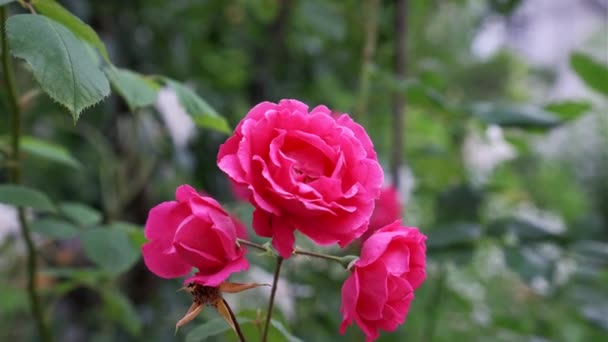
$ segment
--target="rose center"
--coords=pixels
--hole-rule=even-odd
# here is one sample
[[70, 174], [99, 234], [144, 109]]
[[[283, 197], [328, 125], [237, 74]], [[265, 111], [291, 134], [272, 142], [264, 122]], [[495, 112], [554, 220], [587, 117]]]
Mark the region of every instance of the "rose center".
[[305, 183], [309, 183], [316, 180], [321, 176], [319, 173], [312, 170], [307, 170], [300, 165], [297, 164], [293, 165], [292, 170], [293, 177], [296, 181]]

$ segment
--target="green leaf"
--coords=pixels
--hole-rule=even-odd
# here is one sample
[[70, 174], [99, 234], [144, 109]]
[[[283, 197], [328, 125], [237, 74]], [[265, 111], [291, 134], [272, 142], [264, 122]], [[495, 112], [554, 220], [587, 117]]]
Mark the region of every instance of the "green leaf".
[[[227, 322], [223, 318], [219, 317], [208, 321], [200, 325], [193, 329], [187, 334], [186, 338], [186, 342], [194, 342], [203, 341], [209, 337], [217, 335], [227, 331], [231, 329]], [[244, 324], [249, 322], [249, 320], [237, 317], [239, 324]]]
[[571, 248], [579, 260], [580, 263], [589, 266], [597, 267], [599, 269], [608, 267], [608, 242], [595, 241], [587, 240], [581, 240], [573, 244]]
[[431, 248], [441, 248], [454, 245], [459, 245], [471, 243], [476, 241], [481, 237], [482, 231], [481, 227], [477, 223], [459, 222], [444, 225], [429, 231], [427, 245]]
[[34, 0], [32, 3], [37, 11], [41, 14], [50, 18], [66, 27], [75, 35], [82, 40], [99, 50], [105, 60], [109, 63], [109, 56], [105, 46], [95, 31], [88, 25], [75, 16], [54, 0]]
[[4, 203], [22, 207], [30, 207], [37, 210], [52, 212], [56, 212], [56, 208], [46, 194], [34, 189], [23, 186], [6, 184], [0, 185], [0, 203]]
[[41, 272], [49, 276], [59, 278], [69, 278], [73, 282], [80, 284], [89, 286], [94, 287], [100, 283], [108, 281], [108, 274], [102, 270], [90, 268], [74, 268], [62, 267], [60, 268], [47, 268], [42, 270]]
[[64, 202], [59, 205], [60, 212], [66, 217], [77, 224], [81, 226], [91, 226], [100, 223], [102, 216], [99, 211], [84, 204], [75, 202]]
[[50, 218], [46, 218], [35, 221], [31, 224], [31, 230], [35, 232], [54, 239], [66, 239], [74, 237], [78, 234], [79, 230], [77, 227], [68, 222], [57, 219]]
[[499, 236], [505, 236], [512, 234], [516, 236], [524, 242], [539, 241], [551, 236], [560, 235], [560, 232], [554, 232], [538, 224], [514, 217], [507, 217], [495, 221], [488, 224], [487, 232], [492, 235]]
[[125, 231], [129, 236], [131, 242], [135, 248], [140, 249], [147, 240], [144, 233], [144, 229], [141, 227], [127, 222], [123, 222], [117, 221], [119, 222], [114, 222], [110, 224], [111, 229], [115, 229]]
[[574, 119], [585, 113], [591, 109], [592, 107], [591, 103], [584, 101], [578, 101], [568, 100], [564, 101], [551, 103], [545, 106], [544, 109], [551, 112], [555, 113], [563, 120], [569, 120]]
[[18, 312], [27, 312], [28, 308], [28, 298], [26, 293], [25, 288], [21, 287], [22, 288], [11, 287], [4, 283], [0, 287], [0, 311], [5, 315], [10, 316]]
[[126, 271], [139, 259], [140, 253], [131, 243], [128, 234], [123, 231], [106, 228], [96, 228], [84, 232], [81, 236], [81, 241], [85, 252], [88, 258], [103, 269], [112, 274], [116, 275]]
[[15, 1], [17, 0], [0, 0], [0, 6], [2, 6], [10, 3]]
[[231, 130], [225, 118], [221, 117], [208, 103], [201, 98], [192, 90], [186, 86], [180, 83], [170, 79], [166, 79], [167, 84], [176, 92], [179, 101], [185, 110], [193, 119], [198, 126], [215, 130], [223, 133], [230, 134]]
[[101, 292], [104, 304], [104, 310], [107, 317], [120, 324], [131, 336], [139, 336], [142, 329], [142, 324], [139, 318], [139, 315], [130, 300], [118, 291], [102, 290]]
[[271, 320], [271, 325], [274, 327], [285, 337], [288, 342], [303, 342], [303, 341], [292, 334], [286, 329], [282, 323], [276, 320], [272, 319]]
[[28, 136], [21, 139], [21, 147], [25, 153], [37, 157], [62, 164], [77, 169], [81, 168], [82, 166], [79, 161], [74, 158], [67, 149], [59, 145], [51, 143], [50, 142], [33, 137]]
[[486, 103], [480, 103], [472, 106], [471, 108], [473, 115], [486, 124], [494, 124], [505, 127], [532, 128], [552, 128], [562, 123], [558, 118], [542, 109], [537, 107], [520, 105], [497, 105]]
[[129, 106], [130, 110], [133, 110], [151, 105], [156, 101], [159, 85], [137, 73], [131, 71], [110, 66], [103, 69], [112, 85]]
[[103, 100], [110, 92], [109, 83], [103, 72], [99, 69], [84, 43], [79, 40], [72, 32], [62, 25], [41, 15], [19, 14], [10, 17], [7, 21], [6, 30], [12, 51], [14, 56], [25, 60], [29, 65], [36, 79], [46, 93], [69, 110], [72, 114], [75, 123], [77, 121], [82, 110]]
[[575, 51], [570, 58], [570, 65], [578, 75], [585, 83], [588, 87], [608, 97], [608, 65], [596, 61], [589, 56]]

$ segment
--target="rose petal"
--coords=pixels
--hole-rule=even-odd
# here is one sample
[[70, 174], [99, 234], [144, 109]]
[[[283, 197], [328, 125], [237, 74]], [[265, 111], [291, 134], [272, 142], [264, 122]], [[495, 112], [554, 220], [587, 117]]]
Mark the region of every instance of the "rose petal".
[[352, 322], [356, 313], [356, 309], [359, 292], [359, 285], [358, 274], [354, 271], [346, 280], [343, 284], [341, 292], [342, 300], [340, 311], [343, 317], [342, 322], [340, 326], [340, 333], [343, 334], [345, 333], [346, 329]]
[[388, 298], [387, 271], [381, 263], [377, 263], [364, 268], [356, 268], [355, 271], [359, 276], [359, 281], [363, 284], [360, 288], [360, 295], [357, 304], [357, 312], [364, 320], [377, 320], [382, 318], [383, 309], [387, 302]]
[[190, 215], [190, 211], [187, 206], [174, 201], [161, 203], [150, 210], [145, 226], [145, 237], [149, 240], [166, 240], [168, 246], [171, 244], [172, 238], [179, 225], [184, 219]]
[[273, 235], [272, 244], [273, 246], [283, 258], [287, 259], [292, 255], [293, 251], [293, 246], [295, 242], [294, 229], [292, 225], [283, 217], [273, 217], [271, 223], [273, 231]]
[[224, 268], [212, 274], [197, 273], [193, 276], [185, 280], [185, 284], [193, 282], [197, 283], [201, 285], [206, 286], [217, 287], [229, 277], [232, 273], [247, 270], [249, 267], [249, 262], [244, 258], [238, 258], [224, 267]]
[[156, 240], [151, 242], [145, 243], [142, 247], [142, 253], [145, 264], [150, 271], [160, 277], [168, 279], [180, 277], [187, 274], [191, 271], [192, 266], [182, 259], [175, 251], [171, 251], [172, 245], [168, 249], [164, 240]]
[[200, 197], [200, 196], [196, 190], [192, 187], [189, 185], [186, 184], [179, 186], [176, 190], [175, 196], [177, 201], [181, 203], [182, 202], [187, 202], [192, 198]]

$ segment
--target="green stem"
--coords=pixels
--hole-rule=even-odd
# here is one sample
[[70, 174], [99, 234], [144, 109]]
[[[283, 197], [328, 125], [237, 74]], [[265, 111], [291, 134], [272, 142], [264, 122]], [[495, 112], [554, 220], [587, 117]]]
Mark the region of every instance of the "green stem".
[[274, 304], [274, 300], [276, 295], [278, 281], [281, 267], [284, 259], [280, 256], [277, 256], [275, 269], [272, 288], [265, 322], [263, 335], [262, 342], [267, 342], [268, 333]]
[[429, 313], [426, 323], [425, 328], [423, 332], [424, 336], [422, 340], [425, 341], [432, 342], [434, 338], [436, 328], [440, 312], [440, 303], [442, 299], [447, 274], [444, 266], [440, 264], [438, 278], [436, 282], [436, 286], [428, 304], [427, 312]]
[[[0, 37], [2, 48], [2, 67], [7, 89], [8, 101], [11, 119], [11, 163], [9, 163], [9, 178], [12, 184], [20, 184], [22, 176], [21, 173], [21, 151], [20, 144], [21, 126], [20, 109], [18, 103], [17, 89], [10, 56], [8, 40], [5, 31], [7, 16], [8, 16], [6, 6], [0, 7]], [[21, 229], [21, 233], [25, 242], [27, 251], [27, 269], [28, 281], [27, 288], [31, 309], [41, 340], [47, 342], [52, 340], [51, 334], [45, 323], [42, 309], [37, 292], [36, 276], [37, 272], [36, 268], [37, 254], [30, 232], [24, 209], [21, 206], [18, 210], [18, 217]]]
[[[344, 266], [344, 268], [347, 268], [348, 264], [358, 257], [352, 256], [343, 256], [343, 257], [309, 251], [304, 250], [296, 248], [293, 253], [295, 255], [302, 255], [314, 257], [332, 261], [337, 262]], [[270, 253], [274, 254], [270, 248], [270, 247], [252, 242], [247, 240], [241, 239], [237, 239], [238, 244], [248, 246], [257, 249], [261, 251]]]
[[303, 255], [310, 256], [327, 260], [334, 261], [341, 263], [345, 260], [341, 257], [326, 254], [302, 250], [297, 248], [293, 251], [295, 255]]
[[373, 61], [376, 48], [378, 25], [379, 0], [367, 0], [364, 5], [363, 8], [366, 20], [364, 25], [365, 35], [365, 40], [362, 55], [362, 60], [359, 78], [359, 87], [357, 108], [353, 114], [353, 118], [363, 124], [366, 122], [366, 114], [369, 100], [370, 78], [373, 65]]
[[221, 298], [224, 303], [224, 304], [227, 309], [230, 316], [235, 327], [235, 330], [240, 342], [246, 342], [246, 340], [236, 317], [234, 313], [225, 299]]
[[246, 240], [238, 238], [237, 239], [237, 243], [241, 245], [245, 245], [259, 250], [265, 252], [267, 252], [272, 251], [269, 248], [263, 245], [259, 244]]

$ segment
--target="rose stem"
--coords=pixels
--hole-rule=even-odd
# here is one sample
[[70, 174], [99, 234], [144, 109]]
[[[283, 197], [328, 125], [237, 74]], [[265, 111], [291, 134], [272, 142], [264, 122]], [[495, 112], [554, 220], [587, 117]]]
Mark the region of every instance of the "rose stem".
[[297, 249], [295, 249], [294, 252], [295, 255], [303, 255], [310, 256], [314, 257], [342, 263], [342, 259], [341, 257], [325, 254], [308, 251]]
[[246, 342], [246, 340], [243, 334], [237, 319], [234, 313], [228, 304], [225, 299], [221, 298], [224, 304], [228, 311], [233, 323], [240, 342]]
[[[8, 41], [5, 30], [7, 17], [7, 10], [5, 5], [0, 8], [0, 37], [2, 48], [2, 69], [6, 84], [6, 90], [10, 112], [12, 126], [10, 130], [12, 147], [11, 154], [9, 179], [13, 184], [17, 184], [21, 183], [21, 156], [20, 139], [21, 131], [20, 110], [17, 98], [17, 88], [15, 82], [15, 78], [11, 64], [10, 50]], [[31, 236], [24, 209], [20, 206], [18, 209], [18, 217], [23, 238], [25, 242], [27, 253], [27, 269], [28, 283], [27, 288], [32, 314], [37, 326], [39, 336], [42, 341], [52, 341], [52, 336], [44, 320], [44, 316], [37, 292], [36, 277], [37, 272], [36, 268], [37, 252]]]
[[246, 245], [247, 246], [257, 249], [261, 251], [268, 251], [268, 248], [264, 246], [247, 240], [241, 239], [237, 239], [238, 244]]
[[[320, 253], [309, 251], [298, 249], [296, 248], [293, 253], [295, 255], [305, 255], [337, 262], [342, 263], [344, 262], [343, 258], [337, 256]], [[268, 251], [267, 247], [250, 241], [241, 239], [237, 239], [238, 243], [244, 245], [257, 249], [261, 251]]]
[[428, 304], [428, 312], [432, 314], [427, 315], [427, 319], [423, 333], [423, 341], [433, 341], [438, 320], [440, 313], [440, 303], [442, 299], [445, 286], [446, 276], [447, 278], [446, 270], [442, 263], [440, 264], [438, 277], [436, 281], [436, 286]]
[[262, 340], [262, 342], [266, 342], [267, 340], [268, 332], [271, 319], [275, 296], [276, 294], [279, 277], [281, 266], [283, 262], [283, 258], [281, 256], [277, 256], [276, 266], [275, 269], [273, 283], [270, 297], [269, 302], [266, 318]]

